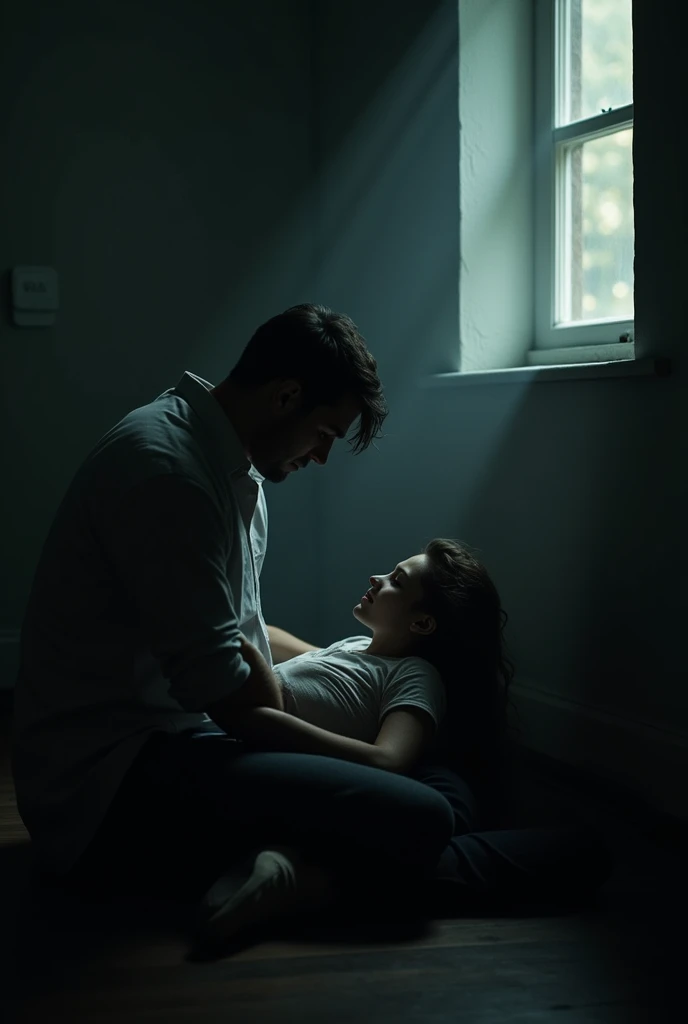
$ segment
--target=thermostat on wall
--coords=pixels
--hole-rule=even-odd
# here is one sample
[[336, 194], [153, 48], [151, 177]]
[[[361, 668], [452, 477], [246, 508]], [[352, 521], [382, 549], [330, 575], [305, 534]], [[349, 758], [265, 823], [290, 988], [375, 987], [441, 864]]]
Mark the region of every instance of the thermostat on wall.
[[13, 321], [16, 326], [33, 327], [42, 327], [51, 326], [55, 323], [56, 313], [59, 307], [58, 280], [57, 272], [52, 267], [28, 266], [18, 266], [12, 270], [12, 280]]

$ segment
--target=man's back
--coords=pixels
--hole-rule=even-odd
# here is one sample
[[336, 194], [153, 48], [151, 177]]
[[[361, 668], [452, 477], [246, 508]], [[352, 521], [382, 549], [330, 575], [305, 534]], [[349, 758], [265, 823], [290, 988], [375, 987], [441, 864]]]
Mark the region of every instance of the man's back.
[[[203, 383], [187, 374], [179, 387], [131, 413], [103, 437], [77, 473], [62, 502], [43, 549], [23, 625], [20, 670], [16, 688], [13, 763], [20, 812], [37, 845], [39, 860], [59, 871], [67, 868], [90, 838], [133, 759], [152, 732], [202, 727], [209, 720], [201, 709], [209, 695], [229, 692], [247, 677], [234, 640], [237, 626], [260, 641], [264, 631], [256, 582], [266, 542], [262, 490], [251, 476], [230, 425]], [[192, 595], [195, 587], [215, 596], [208, 614], [225, 632], [216, 651], [210, 651], [194, 610], [206, 597]], [[199, 664], [212, 658], [218, 663], [205, 685]], [[201, 582], [196, 565], [196, 548], [206, 574]], [[198, 676], [198, 703], [192, 697], [195, 672]], [[175, 601], [170, 579], [180, 588]], [[256, 501], [260, 508], [251, 529]]]

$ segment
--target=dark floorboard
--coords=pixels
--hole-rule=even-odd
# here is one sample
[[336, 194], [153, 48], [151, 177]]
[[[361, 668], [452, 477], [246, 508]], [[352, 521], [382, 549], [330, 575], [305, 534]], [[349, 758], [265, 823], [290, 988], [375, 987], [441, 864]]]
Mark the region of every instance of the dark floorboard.
[[523, 824], [591, 822], [605, 833], [619, 857], [615, 873], [589, 906], [566, 912], [557, 907], [438, 920], [405, 929], [381, 920], [374, 927], [315, 924], [222, 961], [207, 964], [187, 962], [183, 919], [173, 907], [156, 913], [109, 906], [78, 906], [58, 893], [46, 895], [33, 884], [29, 869], [28, 843], [14, 804], [5, 743], [0, 761], [0, 905], [2, 909], [0, 961], [3, 1020], [31, 1024], [35, 1022], [138, 1022], [298, 1024], [449, 1024], [503, 1024], [560, 1021], [569, 1024], [677, 1024], [685, 1018], [684, 999], [687, 945], [684, 935], [686, 918], [685, 857], [670, 845], [657, 845], [623, 809], [581, 794], [546, 773], [523, 767], [521, 819]]

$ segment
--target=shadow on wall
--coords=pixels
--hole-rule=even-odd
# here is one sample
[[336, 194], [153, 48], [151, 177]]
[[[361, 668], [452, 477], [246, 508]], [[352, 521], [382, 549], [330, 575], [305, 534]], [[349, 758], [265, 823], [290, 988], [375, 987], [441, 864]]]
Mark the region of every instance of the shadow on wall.
[[[474, 493], [465, 528], [480, 536], [513, 609], [512, 630], [525, 681], [534, 682], [573, 701], [671, 728], [679, 711], [686, 712], [685, 694], [677, 689], [681, 674], [679, 644], [686, 607], [683, 592], [688, 556], [676, 543], [682, 529], [675, 453], [664, 442], [670, 417], [678, 431], [679, 383], [667, 379], [643, 378], [537, 384], [520, 404], [491, 455], [490, 470]], [[659, 675], [662, 687], [652, 685]]]
[[[319, 176], [316, 209], [316, 229], [318, 238], [317, 291], [329, 305], [347, 310], [361, 325], [378, 360], [385, 385], [393, 393], [396, 379], [408, 379], [408, 358], [424, 360], [429, 370], [456, 369], [453, 353], [447, 353], [447, 328], [455, 338], [457, 323], [458, 239], [457, 42], [455, 13], [442, 3], [415, 5], [399, 10], [397, 5], [385, 2], [369, 5], [353, 4], [353, 13], [339, 5], [325, 5], [321, 13], [320, 32], [327, 45], [318, 51]], [[356, 62], [357, 74], [344, 94], [341, 89], [341, 69], [347, 60]], [[355, 32], [357, 24], [366, 24], [366, 33]]]
[[[214, 381], [225, 375], [257, 324], [294, 302], [316, 299], [338, 305], [319, 276], [319, 260], [334, 240], [314, 227], [319, 200], [332, 194], [332, 173], [347, 185], [347, 207], [362, 205], [361, 185], [367, 175], [377, 190], [376, 167], [357, 165], [355, 130], [376, 91], [392, 76], [411, 38], [420, 36], [440, 4], [411, 5], [400, 32], [394, 4], [290, 5], [264, 0], [252, 5], [180, 2], [171, 18], [160, 18], [155, 9], [126, 2], [107, 12], [70, 0], [58, 7], [39, 1], [42, 32], [35, 36], [36, 9], [14, 8], [0, 63], [0, 82], [13, 100], [8, 113], [7, 159], [0, 171], [25, 192], [7, 212], [7, 263], [44, 262], [58, 267], [63, 302], [54, 331], [16, 333], [11, 327], [2, 351], [2, 430], [12, 441], [2, 476], [14, 500], [2, 525], [19, 542], [7, 553], [12, 605], [0, 610], [0, 622], [17, 622], [35, 557], [60, 496], [81, 458], [111, 425], [133, 407], [156, 396], [188, 368]], [[352, 77], [345, 53], [335, 73], [347, 77], [346, 101], [329, 117], [337, 96], [320, 97], [313, 55], [320, 47], [328, 18], [344, 18], [357, 36], [365, 24], [372, 59]], [[313, 532], [313, 483], [307, 483], [307, 498], [277, 497], [271, 554], [305, 547]], [[365, 309], [346, 302], [342, 307], [359, 318], [374, 347], [377, 324]], [[289, 527], [282, 535], [276, 521], [283, 507]], [[45, 130], [37, 136], [31, 128], [39, 113]], [[47, 436], [44, 423], [60, 428]]]
[[[380, 449], [353, 459], [346, 453], [332, 454], [330, 467], [319, 479], [322, 556], [317, 576], [323, 587], [319, 642], [329, 642], [359, 629], [350, 616], [371, 572], [386, 572], [436, 534], [455, 535], [478, 547], [496, 580], [511, 618], [510, 641], [522, 678], [588, 705], [619, 711], [646, 721], [667, 722], [686, 705], [679, 681], [678, 637], [685, 603], [679, 589], [686, 558], [679, 528], [679, 498], [674, 439], [684, 438], [678, 380], [646, 378], [515, 384], [421, 391], [417, 381], [427, 373], [456, 370], [458, 343], [458, 205], [457, 30], [455, 5], [437, 4], [422, 25], [414, 24], [416, 14], [399, 9], [388, 39], [381, 31], [392, 4], [373, 4], [370, 33], [354, 33], [355, 16], [337, 5], [323, 7], [321, 30], [327, 44], [319, 54], [321, 137], [323, 185], [318, 195], [317, 225], [321, 242], [318, 280], [326, 302], [348, 311], [363, 325], [379, 364], [391, 408]], [[358, 72], [349, 90], [341, 90], [341, 67], [355, 60]], [[377, 50], [388, 57], [384, 68], [375, 63]]]
[[[680, 687], [679, 640], [686, 610], [683, 592], [687, 555], [677, 544], [681, 520], [680, 481], [674, 466], [675, 454], [662, 440], [678, 430], [679, 386], [673, 379], [642, 378], [491, 386], [420, 391], [412, 387], [393, 396], [388, 434], [376, 451], [355, 459], [339, 456], [336, 473], [327, 474], [329, 555], [327, 575], [332, 581], [326, 641], [352, 631], [349, 610], [371, 572], [386, 572], [436, 534], [456, 536], [479, 549], [499, 588], [510, 617], [508, 637], [522, 680], [540, 685], [571, 700], [671, 727], [677, 714], [685, 714], [685, 696]], [[666, 683], [661, 690], [651, 684], [658, 673]], [[672, 432], [666, 415], [676, 419]]]

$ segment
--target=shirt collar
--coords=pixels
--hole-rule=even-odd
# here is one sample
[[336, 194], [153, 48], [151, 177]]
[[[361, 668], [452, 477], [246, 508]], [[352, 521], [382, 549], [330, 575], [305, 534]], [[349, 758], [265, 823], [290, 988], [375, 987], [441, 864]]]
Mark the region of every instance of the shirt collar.
[[211, 393], [213, 385], [186, 370], [176, 387], [168, 393], [175, 393], [187, 401], [202, 422], [212, 440], [215, 453], [221, 460], [224, 467], [229, 474], [248, 472], [258, 482], [262, 482], [263, 478], [251, 464], [229, 419]]

